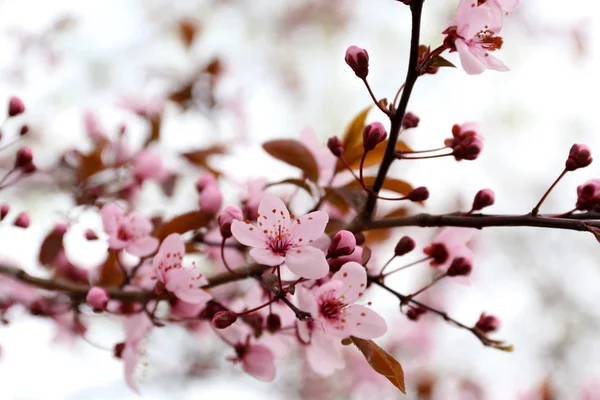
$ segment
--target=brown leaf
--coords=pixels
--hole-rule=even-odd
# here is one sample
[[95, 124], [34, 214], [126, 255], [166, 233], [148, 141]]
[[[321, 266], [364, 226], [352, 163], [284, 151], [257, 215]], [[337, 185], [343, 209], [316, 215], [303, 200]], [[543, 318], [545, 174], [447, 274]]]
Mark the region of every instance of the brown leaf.
[[[402, 195], [406, 195], [412, 191], [413, 187], [408, 183], [402, 180], [387, 177], [384, 181], [383, 189], [391, 191]], [[375, 181], [376, 177], [370, 176], [362, 178], [364, 182], [368, 187], [372, 187]], [[360, 182], [353, 180], [348, 184], [344, 187], [351, 188], [361, 188]]]
[[144, 143], [144, 147], [148, 146], [151, 142], [160, 140], [161, 129], [162, 125], [162, 115], [153, 115], [146, 118], [150, 125], [150, 134]]
[[59, 253], [63, 248], [62, 242], [64, 234], [58, 234], [53, 230], [47, 235], [42, 243], [39, 254], [38, 258], [40, 263], [45, 266], [50, 265], [54, 262]]
[[433, 57], [428, 66], [428, 68], [449, 67], [456, 68], [456, 66], [451, 62], [444, 58], [440, 56], [437, 56]]
[[103, 170], [105, 166], [104, 165], [102, 160], [102, 156], [104, 149], [108, 146], [109, 142], [107, 141], [99, 141], [96, 146], [90, 153], [84, 154], [80, 156], [79, 164], [77, 174], [78, 182], [83, 182], [95, 174]]
[[105, 262], [100, 268], [100, 275], [97, 283], [95, 284], [98, 286], [102, 286], [106, 287], [111, 286], [118, 286], [123, 282], [125, 278], [119, 264], [118, 256], [116, 250], [109, 249], [108, 253], [108, 257]]
[[346, 221], [339, 219], [332, 219], [334, 218], [330, 219], [326, 227], [325, 232], [328, 235], [332, 235], [346, 227], [347, 223]]
[[404, 374], [401, 364], [392, 356], [371, 340], [365, 340], [351, 336], [350, 338], [352, 341], [361, 352], [371, 367], [377, 372], [385, 377], [404, 394], [406, 393]]
[[[348, 164], [353, 169], [360, 169], [360, 161], [362, 157], [363, 151], [362, 141], [352, 148], [345, 149], [344, 154], [344, 158]], [[384, 156], [388, 141], [386, 140], [379, 144], [376, 148], [368, 153], [365, 159], [364, 168], [367, 168], [379, 164]], [[399, 141], [396, 146], [396, 150], [403, 151], [410, 151], [411, 149], [406, 143]], [[346, 168], [340, 161], [336, 166], [336, 171], [338, 172]]]
[[227, 152], [225, 147], [221, 144], [217, 144], [207, 148], [180, 154], [185, 158], [191, 163], [197, 166], [205, 169], [216, 176], [220, 176], [221, 172], [216, 170], [209, 165], [209, 159], [211, 156], [224, 154]]
[[183, 85], [178, 89], [172, 92], [168, 97], [169, 100], [181, 106], [184, 106], [193, 99], [193, 89], [196, 81], [192, 81]]
[[[344, 149], [343, 155], [345, 160], [350, 164], [349, 156], [352, 152], [356, 152], [356, 148], [359, 147], [362, 149], [362, 133], [364, 129], [367, 116], [373, 106], [370, 105], [358, 113], [349, 124], [342, 138]], [[344, 167], [343, 163], [339, 159], [336, 166], [336, 171], [341, 171]], [[360, 160], [362, 152], [358, 156]]]
[[[372, 230], [365, 233], [367, 243], [372, 245], [374, 244], [383, 242], [391, 237], [393, 229], [382, 229]], [[408, 211], [405, 207], [400, 207], [390, 212], [382, 217], [382, 219], [400, 217], [405, 216]]]
[[348, 206], [359, 212], [364, 208], [368, 194], [360, 187], [356, 188], [348, 186], [346, 187], [331, 187], [325, 188], [325, 199], [337, 207], [343, 212], [348, 212]]
[[201, 211], [192, 211], [173, 217], [171, 220], [164, 222], [161, 226], [157, 228], [153, 234], [154, 237], [158, 238], [161, 242], [169, 235], [173, 233], [177, 233], [181, 234], [208, 226], [207, 225], [210, 221], [210, 217]]
[[263, 144], [263, 148], [272, 156], [277, 159], [302, 170], [308, 179], [314, 182], [318, 181], [319, 173], [318, 166], [312, 154], [300, 141], [291, 139], [281, 139], [269, 141]]
[[304, 190], [311, 195], [312, 195], [312, 190], [310, 186], [303, 180], [290, 178], [291, 179], [287, 179], [269, 184], [264, 187], [266, 188], [278, 185], [289, 184], [294, 185]]
[[178, 26], [179, 34], [186, 48], [190, 47], [198, 31], [198, 26], [194, 21], [185, 19], [180, 21]]

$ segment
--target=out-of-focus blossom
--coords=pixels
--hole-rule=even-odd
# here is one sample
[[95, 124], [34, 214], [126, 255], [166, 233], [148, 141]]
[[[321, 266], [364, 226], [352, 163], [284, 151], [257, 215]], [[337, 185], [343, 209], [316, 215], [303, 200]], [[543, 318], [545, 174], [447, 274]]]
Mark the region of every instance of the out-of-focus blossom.
[[151, 222], [145, 217], [139, 213], [133, 212], [126, 215], [125, 210], [115, 203], [109, 203], [102, 208], [101, 215], [105, 231], [109, 236], [109, 247], [117, 250], [124, 249], [129, 253], [133, 255], [142, 257], [150, 254], [155, 251], [159, 243], [156, 238], [149, 236], [153, 228]]

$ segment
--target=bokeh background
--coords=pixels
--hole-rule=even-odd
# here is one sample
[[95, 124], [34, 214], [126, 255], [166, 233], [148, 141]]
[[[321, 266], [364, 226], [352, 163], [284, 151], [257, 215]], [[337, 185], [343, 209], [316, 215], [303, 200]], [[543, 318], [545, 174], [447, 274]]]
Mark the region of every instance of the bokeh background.
[[[408, 8], [392, 0], [100, 0], [75, 1], [3, 0], [0, 6], [0, 99], [18, 94], [28, 106], [22, 119], [32, 130], [23, 142], [33, 148], [39, 168], [50, 169], [67, 148], [90, 148], [83, 124], [84, 113], [92, 109], [107, 130], [115, 134], [124, 122], [132, 147], [140, 146], [148, 128], [143, 120], [122, 106], [122, 102], [152, 103], [192, 78], [196, 72], [218, 57], [224, 69], [212, 99], [203, 85], [195, 87], [194, 103], [188, 110], [168, 101], [166, 105], [162, 139], [157, 147], [172, 169], [189, 171], [191, 180], [180, 182], [174, 199], [165, 198], [157, 187], [144, 187], [142, 211], [169, 215], [195, 205], [193, 182], [198, 173], [176, 157], [177, 152], [218, 142], [234, 142], [242, 145], [214, 162], [236, 181], [257, 177], [284, 178], [295, 172], [270, 158], [259, 145], [267, 139], [296, 136], [308, 125], [323, 139], [342, 134], [348, 121], [370, 102], [364, 87], [343, 61], [345, 49], [353, 44], [366, 48], [371, 57], [370, 82], [377, 96], [391, 98], [405, 77], [410, 23]], [[492, 71], [470, 77], [459, 68], [420, 78], [408, 108], [422, 118], [418, 129], [406, 133], [404, 140], [416, 149], [439, 147], [455, 122], [480, 121], [486, 149], [477, 161], [457, 163], [449, 159], [396, 163], [390, 175], [430, 189], [427, 212], [442, 213], [467, 208], [477, 190], [488, 187], [496, 191], [495, 213], [527, 213], [560, 172], [571, 144], [583, 143], [600, 150], [598, 115], [600, 40], [599, 6], [593, 0], [523, 0], [520, 9], [505, 19], [504, 47], [499, 55], [512, 70], [504, 74]], [[590, 234], [525, 228], [489, 228], [476, 237], [477, 263], [470, 286], [445, 281], [432, 290], [435, 300], [459, 320], [474, 324], [482, 310], [497, 315], [503, 324], [496, 336], [516, 346], [513, 354], [483, 347], [473, 336], [432, 317], [418, 327], [398, 314], [396, 300], [383, 294], [374, 296], [392, 328], [385, 339], [399, 348], [396, 354], [408, 371], [409, 384], [432, 382], [435, 399], [541, 399], [539, 387], [550, 386], [558, 399], [600, 399], [600, 361], [600, 290], [600, 246]], [[138, 399], [124, 383], [121, 363], [108, 352], [80, 340], [56, 345], [53, 324], [22, 314], [0, 329], [0, 399]], [[300, 364], [293, 358], [281, 364], [275, 384], [266, 384], [253, 380], [225, 361], [225, 348], [205, 337], [199, 339], [177, 327], [155, 331], [147, 342], [145, 367], [140, 379], [143, 396], [150, 399], [232, 398], [257, 399], [301, 398]], [[37, 273], [37, 249], [45, 233], [62, 217], [76, 218], [83, 227], [102, 227], [96, 214], [71, 209], [73, 204], [41, 175], [13, 190], [0, 192], [0, 200], [31, 214], [32, 226], [25, 231], [0, 223], [0, 255], [18, 259], [26, 270]], [[422, 43], [437, 47], [459, 1], [427, 0], [424, 11]], [[589, 168], [567, 175], [544, 204], [543, 212], [558, 213], [573, 209], [577, 184], [600, 175], [600, 166], [594, 163]], [[91, 315], [90, 342], [109, 349], [122, 335], [118, 321]], [[94, 266], [103, 249], [82, 240], [74, 227], [68, 248], [71, 261], [82, 266]], [[428, 276], [424, 268], [394, 277], [393, 286], [406, 293], [418, 289]], [[437, 232], [433, 229], [398, 229], [397, 236], [410, 233], [422, 247]], [[389, 399], [400, 398], [395, 392], [371, 388], [355, 391], [356, 397]], [[181, 38], [181, 21], [194, 25], [197, 31], [188, 47]], [[389, 245], [376, 251], [374, 261], [388, 259]], [[2, 127], [5, 137], [15, 134], [17, 124], [7, 123]], [[3, 168], [13, 161], [6, 152], [0, 154]], [[385, 120], [373, 110], [368, 120]], [[406, 398], [417, 398], [414, 385]], [[322, 398], [304, 391], [304, 398]], [[448, 58], [459, 65], [456, 54]]]

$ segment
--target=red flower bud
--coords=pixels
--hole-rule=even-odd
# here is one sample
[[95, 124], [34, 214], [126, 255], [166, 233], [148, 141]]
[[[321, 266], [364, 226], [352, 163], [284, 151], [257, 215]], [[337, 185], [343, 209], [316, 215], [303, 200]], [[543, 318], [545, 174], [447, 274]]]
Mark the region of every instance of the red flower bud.
[[281, 327], [281, 318], [276, 314], [271, 313], [267, 316], [266, 323], [267, 330], [272, 333], [278, 332]]
[[2, 221], [10, 211], [10, 206], [7, 204], [3, 204], [1, 205], [0, 206], [0, 221]]
[[412, 238], [408, 236], [405, 236], [400, 239], [395, 247], [394, 251], [396, 256], [402, 256], [412, 251], [415, 247], [415, 242]]
[[483, 312], [475, 326], [475, 328], [483, 332], [488, 333], [498, 330], [500, 326], [500, 320], [496, 317], [492, 315], [487, 315]]
[[357, 246], [361, 246], [365, 243], [366, 239], [365, 235], [361, 232], [356, 232], [354, 234]]
[[105, 310], [109, 300], [109, 295], [105, 288], [98, 287], [92, 287], [88, 292], [86, 297], [86, 301], [91, 308], [96, 312], [100, 312]]
[[20, 128], [19, 135], [21, 136], [25, 136], [29, 131], [29, 127], [28, 125], [24, 125]]
[[571, 171], [586, 167], [591, 164], [593, 160], [591, 156], [591, 152], [588, 146], [581, 144], [574, 144], [571, 148], [567, 160], [565, 164], [566, 170]]
[[455, 124], [452, 129], [453, 138], [447, 139], [445, 141], [445, 146], [453, 148], [453, 155], [457, 161], [463, 160], [475, 160], [483, 149], [483, 139], [479, 133], [477, 124], [471, 123], [466, 123], [461, 126]]
[[29, 215], [25, 212], [21, 212], [17, 217], [15, 221], [14, 222], [14, 226], [15, 226], [23, 228], [28, 228], [30, 224], [30, 219]]
[[476, 195], [473, 202], [472, 210], [480, 210], [486, 207], [493, 205], [495, 200], [495, 196], [494, 192], [490, 189], [481, 189]]
[[444, 244], [440, 243], [433, 243], [427, 247], [423, 250], [426, 255], [432, 258], [430, 265], [433, 267], [435, 267], [445, 263], [449, 256], [448, 250]]
[[8, 116], [11, 117], [17, 116], [25, 111], [25, 106], [21, 99], [17, 97], [14, 96], [10, 98], [8, 108]]
[[358, 77], [362, 79], [366, 78], [368, 74], [369, 58], [368, 54], [366, 50], [355, 46], [350, 46], [346, 52], [345, 59], [346, 63], [350, 66], [356, 75]]
[[581, 185], [577, 187], [577, 199], [576, 208], [579, 210], [585, 210], [589, 211], [593, 210], [600, 205], [600, 179], [592, 179]]
[[340, 139], [336, 136], [333, 136], [328, 139], [327, 146], [331, 152], [334, 156], [339, 157], [343, 154], [344, 149], [343, 144]]
[[426, 309], [419, 306], [415, 307], [412, 306], [407, 310], [406, 315], [409, 319], [413, 321], [417, 321], [421, 316], [427, 312], [427, 310]]
[[419, 187], [414, 189], [406, 196], [406, 200], [407, 199], [414, 202], [418, 202], [427, 200], [429, 197], [429, 193], [427, 188], [425, 187]]
[[237, 321], [238, 316], [236, 312], [230, 311], [218, 311], [214, 316], [212, 320], [213, 326], [218, 329], [224, 329], [228, 327]]
[[346, 256], [351, 254], [354, 252], [356, 245], [356, 239], [353, 233], [346, 230], [342, 230], [337, 232], [333, 237], [327, 253], [327, 258], [336, 258], [342, 256]]
[[16, 169], [27, 167], [30, 164], [32, 164], [33, 158], [33, 154], [31, 148], [27, 147], [22, 147], [24, 148], [21, 148], [17, 151], [16, 156], [14, 167]]
[[470, 274], [472, 270], [472, 266], [471, 261], [464, 257], [456, 257], [452, 262], [449, 268], [448, 267], [447, 275], [451, 277], [458, 276], [466, 276]]
[[417, 127], [420, 121], [420, 119], [418, 116], [411, 112], [407, 112], [404, 117], [403, 120], [402, 125], [402, 129], [406, 129], [415, 128]]
[[387, 132], [385, 128], [382, 124], [378, 122], [374, 122], [366, 126], [363, 131], [363, 148], [367, 151], [373, 150], [376, 146], [387, 138]]
[[243, 213], [240, 208], [234, 205], [228, 205], [221, 214], [218, 218], [218, 222], [221, 234], [224, 239], [230, 238], [232, 236], [231, 229], [232, 222], [235, 220], [243, 221]]

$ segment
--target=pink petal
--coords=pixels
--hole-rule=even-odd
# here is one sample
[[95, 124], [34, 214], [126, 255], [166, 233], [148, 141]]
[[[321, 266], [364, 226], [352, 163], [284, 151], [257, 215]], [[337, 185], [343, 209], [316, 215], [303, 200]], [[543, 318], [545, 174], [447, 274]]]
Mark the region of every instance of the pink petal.
[[272, 381], [275, 375], [274, 356], [270, 349], [262, 345], [251, 345], [248, 350], [243, 356], [242, 363], [243, 370], [247, 373], [262, 381]]
[[108, 240], [109, 248], [117, 250], [123, 249], [128, 243], [124, 241], [121, 240], [115, 236], [110, 236]]
[[316, 374], [324, 377], [332, 374], [335, 370], [344, 368], [345, 365], [342, 353], [342, 346], [334, 339], [328, 337], [322, 332], [318, 330], [314, 330], [310, 345], [306, 347], [306, 358], [311, 368]]
[[504, 11], [509, 12], [513, 11], [519, 6], [520, 0], [493, 0], [497, 2]]
[[[318, 306], [316, 298], [314, 294], [310, 291], [302, 286], [298, 286], [296, 290], [298, 298], [298, 307], [303, 311], [310, 313], [313, 318], [318, 318]], [[311, 341], [311, 330], [308, 324], [314, 324], [314, 322], [307, 322], [297, 321], [297, 332], [299, 337], [303, 342], [308, 343]]]
[[371, 339], [379, 337], [383, 335], [387, 332], [387, 325], [384, 319], [378, 314], [367, 307], [354, 304], [345, 308], [345, 318], [353, 336], [365, 339]]
[[485, 66], [481, 60], [475, 55], [471, 52], [469, 46], [461, 39], [456, 39], [455, 45], [460, 57], [461, 63], [466, 73], [473, 75], [480, 74], [486, 70]]
[[274, 266], [281, 265], [286, 259], [285, 257], [275, 254], [271, 250], [262, 248], [252, 248], [249, 253], [250, 255], [257, 263], [270, 266]]
[[308, 246], [304, 246], [291, 249], [291, 250], [286, 253], [285, 262], [288, 267], [292, 272], [300, 277], [311, 279], [318, 279], [323, 277], [329, 273], [329, 266], [326, 260], [324, 252], [316, 248]]
[[129, 387], [137, 393], [139, 394], [139, 390], [136, 383], [135, 378], [135, 372], [137, 365], [138, 354], [137, 343], [134, 345], [126, 345], [123, 351], [122, 356], [124, 367], [125, 380]]
[[[477, 233], [477, 229], [471, 228], [452, 227], [448, 227], [443, 229], [435, 238], [432, 242], [435, 243], [441, 243], [445, 245], [448, 249], [458, 246], [465, 246], [472, 240], [473, 236]], [[474, 124], [467, 123], [462, 125], [465, 129], [472, 130]]]
[[326, 253], [331, 243], [331, 238], [326, 234], [322, 234], [322, 235], [313, 241], [310, 245]]
[[287, 208], [282, 200], [275, 196], [269, 195], [264, 195], [261, 200], [258, 211], [259, 215], [258, 219], [259, 229], [265, 229], [269, 230], [273, 229], [278, 232], [278, 226], [287, 226], [290, 222], [290, 217]]
[[237, 240], [242, 244], [251, 247], [266, 248], [266, 239], [263, 233], [260, 232], [256, 227], [251, 224], [241, 221], [235, 220], [232, 221], [231, 230], [233, 236]]
[[199, 304], [208, 302], [213, 297], [199, 287], [206, 285], [207, 283], [206, 279], [194, 268], [176, 268], [170, 270], [166, 273], [165, 286], [166, 290], [174, 294], [178, 298], [186, 302], [194, 304]]
[[341, 267], [340, 270], [333, 275], [332, 280], [337, 280], [343, 283], [337, 293], [338, 295], [345, 304], [349, 304], [354, 303], [365, 290], [366, 288], [367, 278], [366, 269], [360, 264], [356, 262], [348, 262]]
[[180, 268], [183, 257], [185, 253], [185, 246], [180, 234], [173, 233], [163, 240], [158, 252], [153, 259], [153, 267], [156, 271], [157, 278], [164, 283], [164, 276], [166, 272], [175, 268]]
[[133, 212], [129, 214], [128, 225], [133, 233], [137, 236], [145, 236], [150, 234], [153, 230], [153, 226], [149, 219], [143, 215], [137, 212]]
[[484, 59], [484, 61], [487, 67], [488, 68], [493, 70], [502, 71], [502, 72], [511, 70], [502, 62], [502, 61], [488, 53]]
[[301, 245], [305, 245], [311, 243], [323, 235], [326, 226], [329, 220], [329, 216], [323, 211], [315, 211], [297, 219], [293, 222], [290, 228], [291, 238], [294, 243]]
[[[489, 28], [494, 21], [495, 23], [494, 17], [491, 11], [488, 7], [469, 7], [468, 11], [463, 14], [460, 19], [457, 18], [458, 27], [457, 34], [465, 40], [469, 40], [475, 37], [480, 31], [485, 29], [486, 25]], [[501, 29], [498, 29], [494, 32], [498, 33]]]
[[101, 217], [103, 224], [105, 232], [110, 235], [116, 233], [118, 230], [120, 225], [119, 221], [124, 217], [125, 212], [118, 204], [114, 203], [110, 203], [102, 207], [101, 213]]
[[126, 251], [130, 254], [135, 256], [142, 257], [150, 254], [154, 252], [157, 248], [159, 243], [158, 239], [150, 236], [146, 236], [135, 240], [129, 243], [126, 247]]

